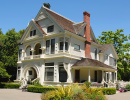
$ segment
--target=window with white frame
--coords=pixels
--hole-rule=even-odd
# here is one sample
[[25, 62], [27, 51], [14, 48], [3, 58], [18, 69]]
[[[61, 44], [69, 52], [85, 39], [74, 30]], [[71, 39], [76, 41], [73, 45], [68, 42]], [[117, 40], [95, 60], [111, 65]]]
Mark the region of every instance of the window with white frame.
[[45, 63], [45, 81], [53, 81], [54, 79], [54, 63]]
[[54, 25], [50, 26], [48, 26], [47, 29], [47, 33], [55, 31], [54, 30]]
[[109, 60], [109, 64], [113, 66], [116, 66], [116, 59], [112, 57], [110, 57]]
[[50, 39], [52, 40], [47, 40], [46, 43], [46, 54], [54, 54], [55, 52], [55, 39]]
[[30, 70], [28, 71], [29, 75], [32, 75], [32, 70]]
[[104, 57], [104, 61], [108, 60], [108, 54], [105, 54]]
[[19, 60], [21, 60], [22, 54], [22, 49], [20, 49], [19, 52]]
[[20, 65], [17, 69], [17, 79], [20, 80], [20, 77], [21, 69]]
[[33, 36], [37, 35], [36, 34], [36, 30], [32, 30], [34, 31], [30, 31], [30, 37]]
[[59, 82], [66, 82], [67, 80], [67, 73], [65, 69], [64, 68], [63, 62], [62, 64], [59, 64]]
[[74, 50], [80, 51], [80, 45], [76, 44], [74, 44]]
[[[62, 37], [60, 38], [59, 39], [59, 49], [61, 52], [64, 48], [64, 43], [65, 45], [65, 51], [68, 51], [68, 46], [69, 38], [65, 37], [66, 38]], [[65, 39], [65, 40], [64, 41], [64, 39]]]

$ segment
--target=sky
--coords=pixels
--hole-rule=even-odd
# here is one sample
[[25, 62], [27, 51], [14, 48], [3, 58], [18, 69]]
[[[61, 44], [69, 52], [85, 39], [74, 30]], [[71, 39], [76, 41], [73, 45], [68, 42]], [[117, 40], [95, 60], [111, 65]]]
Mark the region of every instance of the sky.
[[100, 36], [102, 31], [108, 31], [110, 30], [115, 32], [118, 29], [124, 29], [124, 32], [122, 32], [126, 35], [129, 35], [130, 33], [130, 0], [1, 0], [0, 3], [0, 27], [2, 30], [4, 34], [9, 30], [13, 29], [14, 27], [17, 33], [19, 30], [26, 29], [27, 26], [30, 21], [35, 18], [38, 13], [40, 9], [43, 5], [43, 3], [50, 3], [51, 7], [50, 9], [73, 21], [76, 22], [82, 22], [83, 20], [83, 12], [86, 11], [90, 13], [90, 23], [94, 33], [97, 39], [99, 35]]

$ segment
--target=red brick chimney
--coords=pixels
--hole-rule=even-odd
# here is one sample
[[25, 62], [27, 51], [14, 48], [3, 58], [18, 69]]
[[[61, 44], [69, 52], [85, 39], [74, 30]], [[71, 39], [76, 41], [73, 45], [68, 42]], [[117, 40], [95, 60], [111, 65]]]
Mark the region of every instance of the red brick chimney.
[[85, 11], [84, 13], [83, 11], [84, 17], [84, 22], [86, 23], [85, 32], [86, 41], [85, 44], [85, 57], [90, 58], [91, 58], [91, 53], [90, 55], [91, 51], [91, 46], [90, 33], [90, 13], [89, 13]]

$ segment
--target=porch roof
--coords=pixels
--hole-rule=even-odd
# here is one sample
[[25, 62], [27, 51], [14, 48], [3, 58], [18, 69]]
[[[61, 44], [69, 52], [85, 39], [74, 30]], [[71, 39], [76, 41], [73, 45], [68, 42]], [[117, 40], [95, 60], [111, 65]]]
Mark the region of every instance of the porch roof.
[[94, 68], [103, 69], [106, 70], [104, 69], [108, 70], [115, 71], [118, 69], [112, 68], [112, 67], [105, 64], [97, 60], [96, 60], [89, 58], [82, 58], [82, 59], [76, 62], [72, 67], [73, 68]]

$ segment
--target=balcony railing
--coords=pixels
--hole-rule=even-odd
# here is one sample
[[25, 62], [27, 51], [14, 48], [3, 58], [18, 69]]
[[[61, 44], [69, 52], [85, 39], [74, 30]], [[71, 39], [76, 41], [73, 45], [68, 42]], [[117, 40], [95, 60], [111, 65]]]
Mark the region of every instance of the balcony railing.
[[33, 59], [37, 59], [40, 58], [40, 55], [33, 55]]
[[31, 59], [31, 56], [26, 56], [28, 57], [24, 57], [24, 60], [28, 60]]

